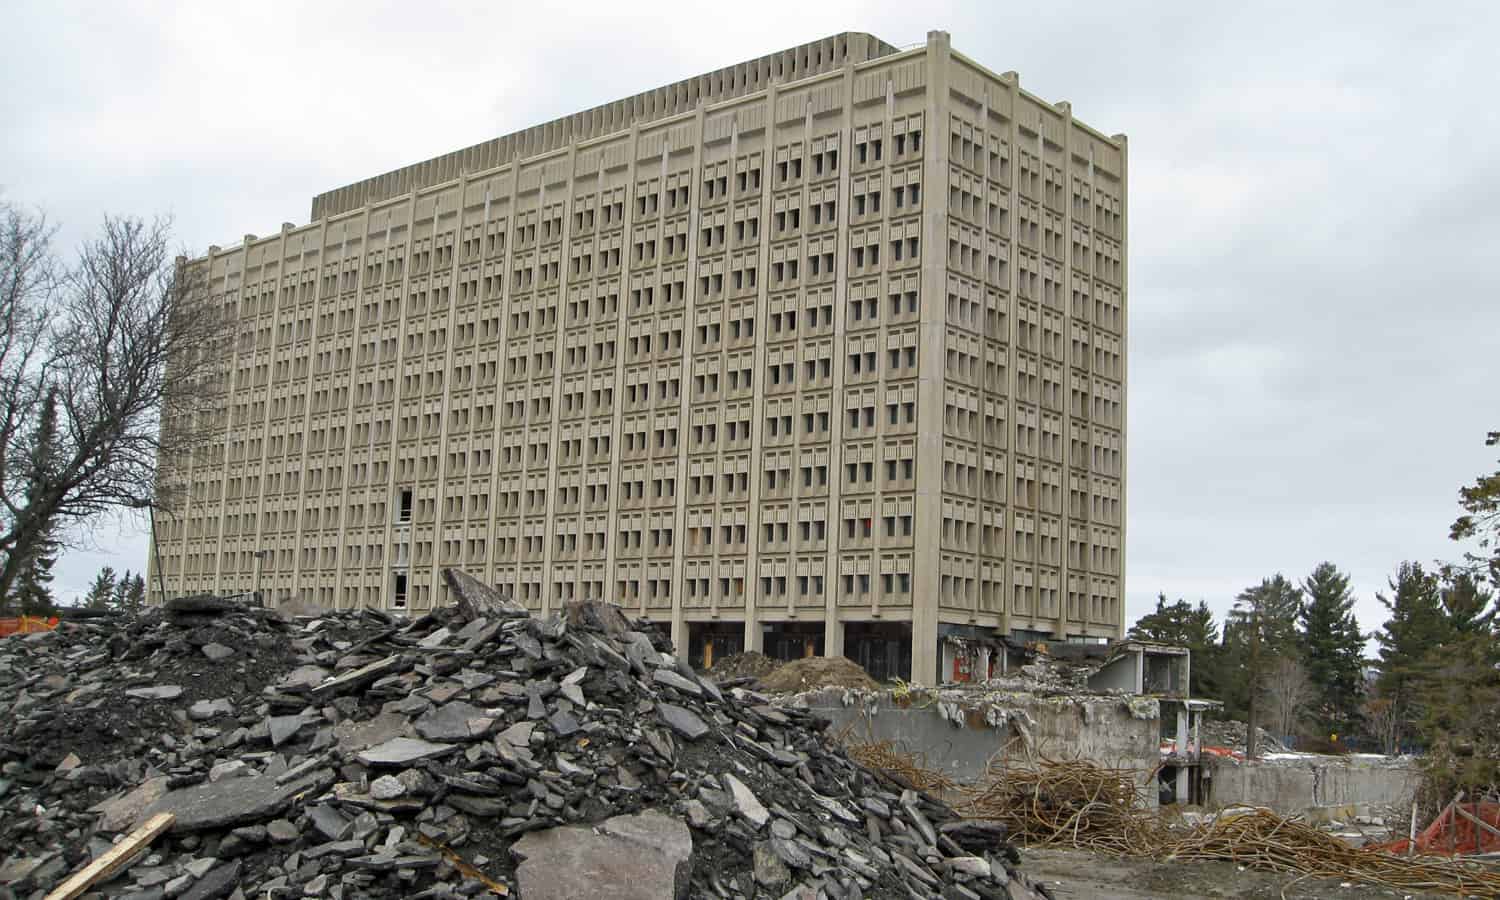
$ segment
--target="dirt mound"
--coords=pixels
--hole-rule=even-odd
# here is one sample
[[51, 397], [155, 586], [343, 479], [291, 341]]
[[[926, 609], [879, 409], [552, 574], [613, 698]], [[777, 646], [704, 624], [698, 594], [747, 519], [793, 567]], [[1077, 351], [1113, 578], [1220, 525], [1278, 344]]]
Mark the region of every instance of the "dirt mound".
[[876, 689], [880, 686], [862, 667], [847, 658], [841, 657], [810, 657], [784, 664], [760, 680], [757, 686], [761, 690], [779, 692], [795, 692], [830, 687]]
[[708, 674], [716, 680], [721, 682], [741, 677], [762, 678], [770, 674], [781, 664], [759, 652], [749, 651], [728, 656], [714, 662]]

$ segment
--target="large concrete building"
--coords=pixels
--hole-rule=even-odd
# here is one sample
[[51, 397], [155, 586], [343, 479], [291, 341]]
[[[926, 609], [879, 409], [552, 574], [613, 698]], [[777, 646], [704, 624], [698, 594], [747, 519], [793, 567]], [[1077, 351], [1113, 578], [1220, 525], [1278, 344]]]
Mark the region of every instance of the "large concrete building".
[[223, 382], [224, 432], [207, 453], [163, 470], [190, 485], [192, 499], [159, 519], [155, 553], [167, 594], [262, 590], [270, 602], [422, 611], [444, 601], [441, 567], [460, 566], [538, 611], [578, 598], [607, 598], [664, 623], [694, 655], [756, 648], [778, 656], [845, 653], [878, 674], [934, 681], [944, 645], [1001, 634], [1057, 640], [1115, 638], [1123, 630], [1127, 144], [1076, 121], [1067, 102], [1046, 103], [951, 48], [948, 34], [933, 31], [924, 45], [902, 51], [866, 34], [844, 33], [626, 98], [316, 196], [310, 221], [191, 261], [240, 326]]

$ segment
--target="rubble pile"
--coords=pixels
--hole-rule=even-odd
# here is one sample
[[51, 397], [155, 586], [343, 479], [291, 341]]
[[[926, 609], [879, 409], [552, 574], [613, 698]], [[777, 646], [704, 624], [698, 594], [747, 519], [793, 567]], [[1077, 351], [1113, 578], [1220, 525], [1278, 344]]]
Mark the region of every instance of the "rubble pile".
[[523, 898], [767, 897], [772, 898], [946, 897], [1021, 900], [1051, 896], [1011, 867], [1002, 827], [958, 820], [949, 807], [856, 764], [824, 734], [824, 721], [743, 688], [723, 689], [693, 673], [660, 635], [604, 604], [571, 604], [564, 617], [536, 620], [463, 573], [448, 571], [459, 604], [406, 622], [368, 610], [287, 621], [271, 613], [203, 599], [127, 622], [65, 623], [57, 631], [0, 640], [0, 896], [39, 897], [145, 823], [171, 814], [171, 829], [93, 896], [191, 900], [221, 898], [517, 896]]
[[879, 684], [858, 664], [842, 656], [824, 657], [819, 656], [801, 659], [783, 664], [757, 682], [756, 686], [759, 690], [774, 692], [798, 692], [834, 687], [873, 690], [879, 689]]
[[727, 656], [714, 661], [712, 666], [706, 673], [720, 683], [738, 679], [756, 679], [769, 675], [782, 664], [778, 661], [756, 651], [748, 651]]
[[[1243, 751], [1246, 747], [1248, 729], [1246, 723], [1230, 719], [1204, 720], [1201, 727], [1200, 740], [1205, 746], [1218, 746]], [[1285, 753], [1290, 751], [1284, 743], [1264, 729], [1257, 727], [1258, 749], [1260, 753]]]
[[986, 689], [1018, 693], [1035, 694], [1039, 696], [1065, 696], [1103, 693], [1090, 688], [1088, 679], [1099, 667], [1058, 660], [1038, 654], [1033, 661], [1012, 669], [1005, 674], [997, 674], [985, 681], [977, 683]]

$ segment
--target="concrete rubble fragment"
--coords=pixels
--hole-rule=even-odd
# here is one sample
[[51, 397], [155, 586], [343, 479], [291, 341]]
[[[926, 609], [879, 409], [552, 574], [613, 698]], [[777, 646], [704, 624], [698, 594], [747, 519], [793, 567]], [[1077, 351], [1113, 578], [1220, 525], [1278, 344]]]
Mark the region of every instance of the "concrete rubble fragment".
[[524, 861], [517, 867], [518, 887], [526, 900], [663, 900], [688, 896], [693, 845], [690, 829], [681, 821], [652, 809], [638, 815], [610, 817], [595, 828], [572, 826], [530, 832], [512, 845], [511, 853]]
[[[0, 891], [26, 897], [50, 889], [126, 831], [158, 811], [177, 819], [148, 855], [103, 889], [104, 897], [453, 898], [497, 890], [523, 897], [619, 897], [828, 898], [941, 896], [1028, 899], [1051, 896], [1009, 864], [1003, 833], [948, 830], [958, 823], [951, 809], [853, 763], [827, 732], [826, 720], [740, 687], [721, 688], [694, 675], [655, 628], [603, 603], [570, 604], [559, 617], [538, 620], [464, 572], [445, 573], [460, 603], [407, 620], [366, 609], [292, 619], [215, 598], [191, 598], [137, 618], [65, 624], [31, 641], [0, 641], [0, 823]], [[208, 646], [229, 649], [214, 662]]]

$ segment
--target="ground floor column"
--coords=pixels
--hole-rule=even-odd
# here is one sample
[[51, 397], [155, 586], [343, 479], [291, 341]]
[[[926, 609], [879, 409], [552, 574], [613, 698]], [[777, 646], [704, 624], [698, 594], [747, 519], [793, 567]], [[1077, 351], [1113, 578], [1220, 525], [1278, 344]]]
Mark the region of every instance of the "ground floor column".
[[938, 626], [935, 602], [930, 609], [923, 610], [920, 603], [913, 607], [912, 632], [912, 671], [911, 684], [929, 687], [935, 686], [939, 683], [938, 672]]
[[831, 611], [825, 618], [824, 641], [824, 656], [829, 657], [844, 656], [845, 634], [844, 623], [838, 620]]

